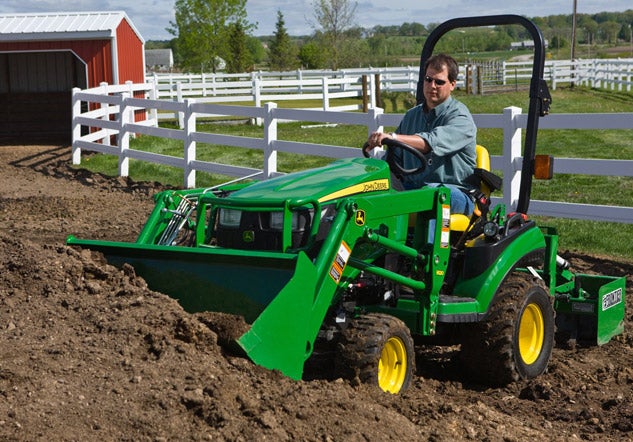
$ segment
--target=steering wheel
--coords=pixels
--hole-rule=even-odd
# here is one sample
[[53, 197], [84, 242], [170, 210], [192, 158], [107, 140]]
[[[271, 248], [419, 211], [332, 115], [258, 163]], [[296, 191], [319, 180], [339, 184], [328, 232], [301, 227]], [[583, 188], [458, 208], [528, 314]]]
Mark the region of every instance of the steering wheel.
[[[399, 177], [416, 174], [423, 172], [426, 168], [427, 164], [426, 156], [420, 151], [411, 146], [400, 141], [389, 138], [385, 138], [382, 143], [388, 147], [388, 148], [385, 160], [394, 174]], [[406, 169], [401, 164], [402, 155], [396, 155], [397, 150], [405, 151], [409, 152], [412, 156], [418, 160], [419, 164], [417, 167]], [[365, 147], [369, 147], [367, 141], [363, 147], [362, 152], [365, 157], [369, 158], [369, 154]]]

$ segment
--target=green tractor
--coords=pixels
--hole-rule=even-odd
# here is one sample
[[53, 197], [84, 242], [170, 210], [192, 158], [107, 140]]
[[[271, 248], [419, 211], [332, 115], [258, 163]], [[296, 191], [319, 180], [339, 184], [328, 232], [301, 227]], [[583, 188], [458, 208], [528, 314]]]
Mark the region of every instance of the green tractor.
[[[450, 214], [450, 191], [444, 187], [397, 191], [391, 188], [391, 172], [405, 173], [391, 154], [386, 161], [369, 158], [344, 159], [320, 168], [293, 173], [258, 182], [236, 183], [205, 189], [171, 190], [157, 194], [155, 207], [135, 243], [86, 240], [69, 237], [67, 243], [99, 251], [114, 265], [131, 264], [152, 288], [176, 298], [187, 312], [218, 311], [241, 315], [251, 327], [236, 342], [254, 363], [301, 380], [307, 361], [330, 354], [336, 365], [357, 379], [394, 394], [406, 390], [415, 374], [415, 343], [450, 337], [461, 345], [465, 373], [475, 381], [498, 386], [544, 373], [556, 340], [602, 345], [624, 330], [625, 277], [574, 274], [557, 252], [558, 236], [553, 228], [539, 227], [527, 214], [536, 159], [535, 148], [539, 117], [546, 115], [551, 101], [543, 76], [544, 58], [543, 36], [533, 22], [516, 15], [450, 19], [436, 28], [425, 43], [421, 57], [420, 72], [439, 38], [452, 28], [520, 24], [530, 32], [536, 45], [518, 208], [509, 214], [502, 203], [491, 207], [489, 193], [499, 188], [500, 180], [491, 173], [487, 150], [478, 147], [478, 162], [481, 192], [473, 218]], [[388, 153], [411, 148], [395, 141], [388, 146]]]

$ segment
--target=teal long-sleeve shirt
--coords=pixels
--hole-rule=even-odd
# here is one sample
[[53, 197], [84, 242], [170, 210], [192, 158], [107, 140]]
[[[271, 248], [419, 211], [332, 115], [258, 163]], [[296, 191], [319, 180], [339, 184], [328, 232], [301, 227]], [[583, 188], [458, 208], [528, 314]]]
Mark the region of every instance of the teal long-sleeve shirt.
[[[427, 141], [431, 148], [431, 152], [427, 154], [427, 167], [423, 173], [406, 176], [402, 180], [406, 188], [418, 188], [429, 183], [440, 183], [457, 185], [466, 189], [472, 187], [465, 180], [474, 173], [476, 165], [476, 126], [469, 110], [464, 104], [451, 96], [445, 101], [430, 111], [425, 112], [423, 103], [407, 111], [395, 133], [410, 135], [416, 134]], [[407, 152], [403, 152], [403, 166], [408, 169], [417, 167], [420, 162]]]

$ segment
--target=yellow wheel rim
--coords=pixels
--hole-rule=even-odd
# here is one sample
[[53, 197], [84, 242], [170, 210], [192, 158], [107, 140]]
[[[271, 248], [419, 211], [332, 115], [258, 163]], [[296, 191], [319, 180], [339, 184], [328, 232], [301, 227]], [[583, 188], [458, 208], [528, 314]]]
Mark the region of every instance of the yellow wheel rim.
[[537, 304], [532, 303], [527, 305], [520, 320], [518, 335], [518, 340], [520, 356], [527, 365], [532, 364], [538, 359], [543, 347], [545, 326], [544, 325], [543, 313]]
[[403, 341], [397, 337], [391, 337], [386, 343], [382, 350], [378, 366], [378, 384], [383, 391], [395, 394], [400, 391], [405, 381], [408, 361], [406, 348]]

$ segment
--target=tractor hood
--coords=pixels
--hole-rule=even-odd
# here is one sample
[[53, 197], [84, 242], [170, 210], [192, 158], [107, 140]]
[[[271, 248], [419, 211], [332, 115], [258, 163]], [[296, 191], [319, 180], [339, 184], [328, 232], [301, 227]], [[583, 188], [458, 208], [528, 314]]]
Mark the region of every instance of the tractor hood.
[[248, 200], [264, 196], [268, 199], [289, 200], [295, 200], [309, 197], [321, 203], [342, 197], [366, 192], [385, 191], [390, 189], [390, 174], [388, 166], [384, 161], [374, 159], [358, 158], [338, 160], [324, 167], [289, 174], [253, 184], [231, 194], [231, 200]]

